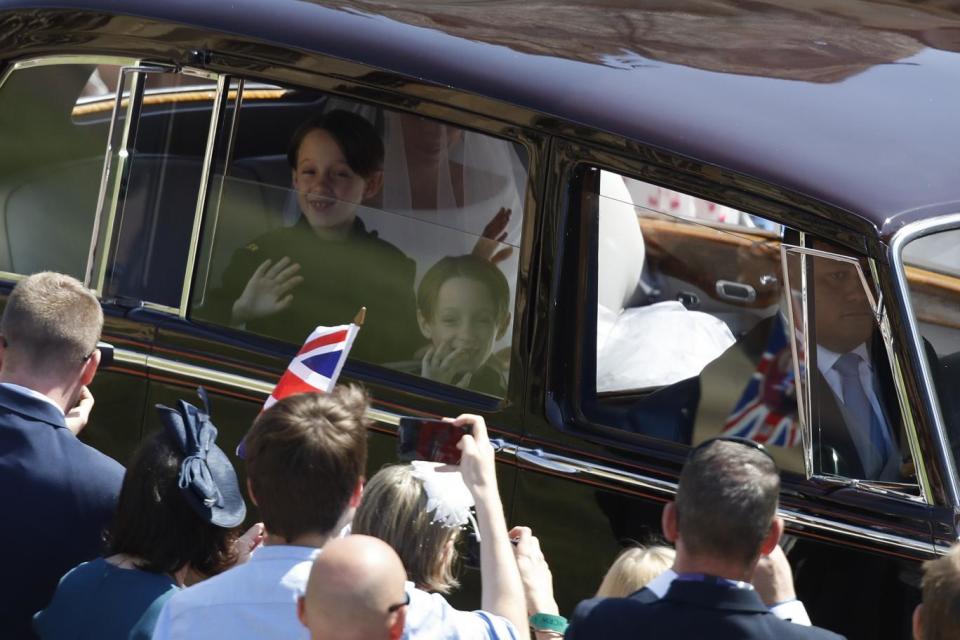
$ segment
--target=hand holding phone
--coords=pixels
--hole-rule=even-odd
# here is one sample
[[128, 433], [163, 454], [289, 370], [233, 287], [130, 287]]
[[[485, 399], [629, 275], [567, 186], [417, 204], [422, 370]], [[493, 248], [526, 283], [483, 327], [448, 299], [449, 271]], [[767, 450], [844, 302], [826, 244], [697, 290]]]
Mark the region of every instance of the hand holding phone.
[[460, 425], [447, 421], [409, 416], [400, 418], [398, 436], [398, 458], [402, 461], [423, 460], [458, 466], [461, 454], [457, 446], [463, 436], [471, 432], [471, 424]]

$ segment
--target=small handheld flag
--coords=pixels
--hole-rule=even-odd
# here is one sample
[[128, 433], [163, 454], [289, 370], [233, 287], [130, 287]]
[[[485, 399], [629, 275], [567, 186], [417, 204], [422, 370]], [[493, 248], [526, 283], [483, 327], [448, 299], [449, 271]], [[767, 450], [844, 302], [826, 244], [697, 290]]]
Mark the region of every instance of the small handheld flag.
[[[290, 363], [264, 404], [264, 411], [280, 400], [289, 396], [307, 392], [329, 393], [333, 390], [357, 334], [365, 319], [366, 308], [362, 307], [352, 323], [333, 327], [318, 326], [308, 337], [304, 344]], [[242, 460], [245, 456], [244, 439], [240, 441], [236, 453]]]

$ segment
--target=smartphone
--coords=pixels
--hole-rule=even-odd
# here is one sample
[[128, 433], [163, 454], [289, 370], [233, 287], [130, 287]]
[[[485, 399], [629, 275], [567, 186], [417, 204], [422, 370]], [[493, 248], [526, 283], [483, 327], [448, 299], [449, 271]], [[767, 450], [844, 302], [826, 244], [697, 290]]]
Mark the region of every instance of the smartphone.
[[430, 461], [453, 465], [460, 464], [460, 451], [456, 448], [462, 436], [471, 432], [470, 425], [458, 426], [446, 421], [413, 417], [401, 417], [399, 421], [398, 440], [398, 458], [405, 462], [416, 460]]

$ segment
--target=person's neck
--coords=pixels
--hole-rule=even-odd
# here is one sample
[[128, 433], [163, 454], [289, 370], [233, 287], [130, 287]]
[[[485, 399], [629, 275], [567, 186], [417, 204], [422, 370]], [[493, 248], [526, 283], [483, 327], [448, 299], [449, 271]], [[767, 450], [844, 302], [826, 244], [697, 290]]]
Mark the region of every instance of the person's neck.
[[33, 375], [20, 370], [9, 370], [4, 368], [0, 370], [0, 383], [6, 383], [13, 384], [30, 389], [48, 397], [66, 413], [71, 408], [75, 385], [66, 383], [43, 376]]
[[318, 548], [322, 548], [331, 536], [328, 534], [308, 533], [289, 539], [278, 535], [267, 533], [264, 539], [263, 545], [268, 546], [285, 545]]
[[333, 227], [311, 227], [314, 234], [320, 239], [328, 241], [342, 241], [348, 236], [353, 225], [352, 219], [349, 223]]
[[678, 574], [703, 574], [736, 581], [751, 582], [755, 562], [746, 567], [742, 563], [728, 561], [723, 559], [701, 556], [691, 556], [681, 553], [679, 549], [672, 569]]

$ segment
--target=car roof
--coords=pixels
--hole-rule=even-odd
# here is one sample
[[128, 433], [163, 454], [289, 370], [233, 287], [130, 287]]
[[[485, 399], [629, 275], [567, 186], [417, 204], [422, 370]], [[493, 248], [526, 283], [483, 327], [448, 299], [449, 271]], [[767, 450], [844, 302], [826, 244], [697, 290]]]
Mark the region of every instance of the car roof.
[[171, 21], [324, 53], [519, 105], [574, 123], [586, 125], [752, 176], [852, 212], [887, 237], [909, 221], [960, 211], [960, 34], [960, 5], [951, 1], [779, 0], [658, 0], [584, 0], [418, 1], [405, 4], [354, 0], [218, 0], [0, 0], [0, 8], [75, 8]]

